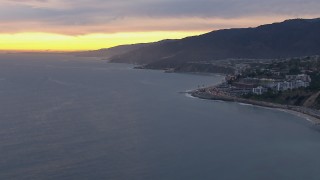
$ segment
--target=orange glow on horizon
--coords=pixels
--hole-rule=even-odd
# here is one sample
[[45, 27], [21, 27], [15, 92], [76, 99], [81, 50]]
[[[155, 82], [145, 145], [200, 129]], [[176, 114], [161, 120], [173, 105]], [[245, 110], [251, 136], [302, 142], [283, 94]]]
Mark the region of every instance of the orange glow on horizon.
[[3, 51], [70, 51], [93, 50], [112, 47], [119, 45], [128, 44], [142, 43], [153, 42], [165, 39], [180, 39], [189, 36], [198, 35], [206, 32], [176, 32], [166, 31], [164, 32], [133, 32], [123, 33], [105, 34], [101, 33], [97, 34], [90, 34], [75, 36], [58, 34], [37, 32], [20, 33], [10, 34], [0, 34], [0, 50]]
[[[83, 27], [71, 26], [63, 27], [47, 26], [44, 24], [33, 24], [28, 31], [24, 32], [14, 31], [0, 32], [0, 51], [74, 51], [93, 50], [113, 47], [118, 45], [142, 43], [154, 42], [166, 39], [180, 39], [185, 37], [203, 34], [213, 30], [229, 28], [240, 28], [255, 27], [263, 24], [267, 24], [275, 22], [280, 22], [293, 17], [287, 16], [272, 16], [270, 17], [258, 16], [254, 18], [245, 17], [225, 19], [221, 18], [169, 18], [157, 19], [157, 23], [154, 23], [154, 19], [150, 18], [145, 18], [141, 19], [131, 18], [122, 19], [118, 21], [111, 23], [110, 26], [103, 25], [89, 26]], [[5, 27], [15, 29], [16, 23], [13, 22], [8, 24], [4, 24]], [[32, 24], [32, 22], [22, 22], [21, 26], [26, 26], [24, 23]], [[125, 26], [135, 21], [134, 26]], [[314, 18], [314, 17], [306, 15], [302, 18]]]

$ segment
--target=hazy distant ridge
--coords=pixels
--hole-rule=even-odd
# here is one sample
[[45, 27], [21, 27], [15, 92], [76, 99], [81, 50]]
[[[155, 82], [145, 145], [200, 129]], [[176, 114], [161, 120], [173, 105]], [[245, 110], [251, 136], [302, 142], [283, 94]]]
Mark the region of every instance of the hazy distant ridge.
[[148, 45], [145, 43], [140, 43], [142, 44], [123, 45], [118, 46], [110, 48], [104, 48], [102, 49], [89, 51], [75, 52], [71, 53], [77, 56], [88, 57], [98, 57], [109, 58], [120, 54], [127, 53], [129, 52], [145, 46]]

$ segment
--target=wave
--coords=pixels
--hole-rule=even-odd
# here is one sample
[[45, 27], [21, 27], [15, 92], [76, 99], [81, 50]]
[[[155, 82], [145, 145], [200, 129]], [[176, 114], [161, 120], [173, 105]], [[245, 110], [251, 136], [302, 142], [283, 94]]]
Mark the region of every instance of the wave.
[[195, 99], [197, 98], [188, 93], [185, 93], [185, 96], [189, 98]]
[[238, 103], [239, 105], [248, 106], [253, 106], [255, 105], [243, 103]]

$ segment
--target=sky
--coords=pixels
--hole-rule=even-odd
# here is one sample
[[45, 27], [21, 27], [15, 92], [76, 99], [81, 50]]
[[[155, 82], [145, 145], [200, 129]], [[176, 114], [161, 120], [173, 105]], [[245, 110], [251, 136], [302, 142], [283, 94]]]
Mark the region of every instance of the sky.
[[150, 42], [166, 39], [178, 39], [188, 36], [197, 35], [219, 29], [249, 27], [254, 27], [263, 24], [282, 21], [286, 19], [301, 18], [315, 18], [320, 17], [320, 4], [319, 0], [269, 0], [265, 1], [259, 0], [0, 0], [0, 50], [21, 50], [44, 51], [68, 51], [89, 50], [112, 47], [117, 45]]

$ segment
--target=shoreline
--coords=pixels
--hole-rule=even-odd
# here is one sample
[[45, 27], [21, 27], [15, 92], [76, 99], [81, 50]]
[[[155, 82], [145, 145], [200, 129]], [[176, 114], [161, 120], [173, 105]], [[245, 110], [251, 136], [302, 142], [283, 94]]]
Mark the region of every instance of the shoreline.
[[[193, 98], [197, 98], [205, 100], [211, 100], [227, 102], [231, 102], [238, 103], [246, 105], [250, 105], [265, 108], [269, 108], [275, 110], [281, 111], [286, 113], [291, 114], [304, 119], [316, 126], [320, 125], [320, 112], [315, 112], [318, 111], [313, 109], [297, 106], [285, 105], [268, 102], [263, 101], [259, 101], [230, 96], [224, 95], [213, 95], [207, 92], [208, 88], [216, 87], [214, 86], [210, 86], [212, 87], [203, 88], [206, 92], [202, 92], [198, 91], [201, 89], [190, 90], [178, 93], [183, 93], [188, 95]], [[162, 71], [165, 73], [180, 73], [185, 74], [202, 75], [225, 76], [225, 74], [219, 73], [210, 73], [188, 72], [168, 71], [168, 69], [158, 69], [146, 68], [142, 66], [134, 66], [133, 69], [150, 70], [155, 70]], [[110, 63], [114, 63], [112, 62], [107, 62]], [[130, 64], [133, 65], [137, 65], [135, 64]]]
[[314, 125], [320, 125], [320, 112], [316, 112], [318, 111], [313, 109], [297, 106], [285, 105], [272, 103], [268, 102], [252, 100], [248, 99], [241, 98], [228, 96], [226, 95], [213, 95], [206, 91], [202, 92], [198, 90], [195, 90], [187, 93], [196, 98], [208, 100], [212, 100], [228, 102], [233, 102], [256, 106], [260, 107], [269, 108], [276, 110], [282, 111], [287, 113], [292, 114], [301, 118], [303, 118], [310, 122]]

